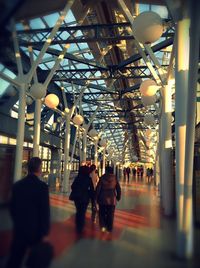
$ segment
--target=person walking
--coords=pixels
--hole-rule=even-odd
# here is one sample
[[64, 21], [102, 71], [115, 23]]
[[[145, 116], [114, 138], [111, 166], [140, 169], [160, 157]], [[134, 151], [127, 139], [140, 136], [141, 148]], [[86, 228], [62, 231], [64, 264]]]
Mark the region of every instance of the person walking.
[[150, 181], [151, 172], [150, 168], [147, 168], [146, 175], [147, 173], [147, 183], [149, 184], [151, 180]]
[[141, 176], [141, 181], [143, 179], [144, 169], [144, 168], [141, 164], [140, 170]]
[[[99, 179], [97, 172], [96, 165], [92, 164], [90, 167], [90, 177], [92, 181], [94, 189], [95, 192], [97, 184], [98, 183]], [[92, 222], [95, 222], [96, 220], [96, 215], [97, 209], [96, 200], [94, 199], [92, 199], [91, 206], [92, 213], [91, 216]]]
[[49, 194], [48, 187], [46, 183], [42, 182], [39, 178], [42, 172], [42, 163], [41, 159], [37, 157], [30, 158], [28, 165], [28, 175], [24, 178], [14, 184], [12, 194], [10, 205], [10, 210], [11, 216], [13, 223], [13, 238], [11, 246], [11, 250], [9, 258], [6, 267], [9, 268], [17, 268], [21, 267], [22, 263], [27, 251], [27, 249], [32, 248], [41, 243], [44, 238], [48, 235], [50, 228], [50, 215]]
[[127, 171], [126, 173], [126, 167], [123, 168], [124, 181], [125, 183], [126, 180]]
[[106, 167], [106, 172], [100, 179], [97, 185], [96, 192], [96, 199], [99, 206], [99, 221], [100, 227], [102, 231], [103, 232], [107, 231], [108, 232], [112, 232], [113, 226], [114, 215], [116, 203], [118, 201], [121, 199], [121, 188], [119, 182], [118, 182], [116, 177], [113, 173], [113, 168], [111, 167]]
[[89, 175], [91, 169], [87, 166], [80, 166], [78, 174], [71, 186], [72, 191], [69, 198], [70, 200], [74, 201], [76, 209], [76, 215], [75, 219], [76, 229], [78, 235], [82, 235], [85, 223], [85, 216], [89, 202], [94, 200], [94, 189], [92, 181]]
[[136, 177], [136, 170], [135, 166], [132, 170], [134, 181]]
[[129, 184], [130, 176], [130, 171], [131, 173], [130, 167], [127, 167], [126, 170], [127, 178]]

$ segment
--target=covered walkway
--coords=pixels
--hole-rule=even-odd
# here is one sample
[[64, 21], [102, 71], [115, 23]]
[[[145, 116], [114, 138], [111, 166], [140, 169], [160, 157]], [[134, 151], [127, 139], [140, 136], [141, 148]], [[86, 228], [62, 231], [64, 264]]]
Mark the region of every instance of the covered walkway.
[[[67, 267], [74, 268], [82, 267], [83, 268], [92, 267], [99, 268], [103, 267], [107, 268], [136, 267], [147, 267], [151, 268], [160, 267], [167, 268], [171, 267], [182, 268], [198, 268], [200, 259], [200, 232], [195, 229], [195, 258], [191, 261], [186, 262], [177, 258], [174, 253], [176, 250], [176, 228], [174, 219], [164, 216], [160, 207], [160, 200], [159, 193], [156, 187], [148, 185], [143, 182], [135, 182], [132, 178], [130, 184], [122, 183], [122, 200], [118, 203], [115, 216], [114, 227], [112, 235], [101, 232], [97, 223], [91, 223], [91, 213], [89, 208], [87, 213], [85, 231], [82, 239], [77, 239], [75, 228], [74, 219], [75, 209], [73, 203], [61, 194], [51, 193], [51, 205], [52, 225], [49, 239], [54, 247], [55, 255], [51, 268], [63, 268]], [[0, 237], [3, 247], [1, 246], [0, 250], [1, 264], [5, 261], [4, 257], [8, 254], [9, 242], [11, 238], [11, 224], [9, 218], [4, 231], [0, 231]]]
[[[198, 267], [200, 248], [199, 226], [200, 222], [200, 81], [199, 73], [200, 1], [192, 0], [31, 0], [0, 0], [0, 265], [8, 258], [10, 245], [12, 238], [12, 224], [8, 210], [13, 198], [13, 186], [29, 174], [43, 188], [46, 195], [46, 227], [49, 223], [48, 191], [50, 192], [51, 214], [51, 229], [49, 240], [53, 245], [55, 253], [52, 267], [106, 267], [110, 268], [143, 267], [151, 268], [172, 267]], [[107, 169], [113, 180], [113, 203], [109, 205], [108, 213], [111, 217], [116, 200], [120, 195], [119, 181], [122, 187], [122, 200], [117, 204], [113, 234], [102, 234], [97, 223], [91, 224], [91, 212], [88, 208], [85, 231], [82, 238], [78, 239], [75, 232], [74, 218], [75, 210], [74, 205], [69, 199], [72, 184], [82, 166], [87, 169], [96, 166], [84, 178], [92, 185], [89, 176], [93, 173], [92, 183], [96, 188], [97, 176], [102, 177]], [[29, 207], [36, 202], [24, 203], [30, 198], [25, 189], [24, 194], [15, 199], [15, 204], [26, 195], [17, 209], [16, 216], [20, 215], [19, 222], [25, 214], [21, 207]], [[85, 203], [80, 205], [81, 217], [89, 199], [89, 191], [94, 187], [88, 186], [83, 197]], [[33, 235], [35, 240], [48, 233], [38, 231], [40, 219], [36, 224], [39, 235]], [[21, 247], [23, 252], [30, 240], [25, 235]], [[29, 219], [31, 223], [42, 213], [30, 214]], [[37, 198], [39, 192], [38, 187], [30, 187], [30, 191], [35, 190]], [[29, 163], [34, 157], [33, 166], [30, 172]], [[112, 224], [107, 224], [107, 230], [112, 231]], [[90, 198], [96, 198], [94, 191]], [[40, 211], [40, 205], [34, 211]], [[22, 237], [22, 231], [17, 238]]]

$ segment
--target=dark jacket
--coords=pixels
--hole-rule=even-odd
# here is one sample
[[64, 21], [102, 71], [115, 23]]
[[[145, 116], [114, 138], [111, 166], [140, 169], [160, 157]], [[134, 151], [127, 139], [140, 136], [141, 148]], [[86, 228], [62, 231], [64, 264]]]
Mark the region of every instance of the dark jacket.
[[11, 216], [13, 220], [15, 234], [18, 235], [27, 240], [27, 242], [34, 243], [41, 240], [45, 236], [49, 233], [50, 225], [50, 214], [49, 197], [48, 186], [43, 182], [36, 176], [31, 174], [19, 181], [14, 184], [13, 189], [10, 207], [11, 212]]
[[93, 184], [91, 179], [88, 174], [88, 176], [77, 176], [71, 186], [72, 191], [70, 195], [70, 200], [82, 202], [80, 203], [89, 203], [90, 199], [91, 200], [93, 201], [95, 196], [94, 195], [94, 189]]
[[119, 183], [117, 180], [115, 175], [113, 174], [104, 174], [100, 179], [97, 185], [96, 192], [96, 198], [99, 205], [116, 205], [116, 200], [118, 200], [119, 201], [121, 197], [121, 188]]

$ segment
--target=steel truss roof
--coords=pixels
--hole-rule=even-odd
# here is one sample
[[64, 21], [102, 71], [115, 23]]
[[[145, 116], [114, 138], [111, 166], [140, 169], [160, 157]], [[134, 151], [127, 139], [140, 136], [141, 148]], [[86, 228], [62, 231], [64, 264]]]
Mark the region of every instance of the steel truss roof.
[[[139, 136], [137, 131], [142, 131], [148, 128], [143, 122], [143, 118], [146, 112], [142, 104], [138, 89], [142, 79], [152, 78], [147, 66], [142, 61], [140, 54], [136, 53], [126, 56], [117, 46], [123, 42], [129, 43], [134, 41], [129, 22], [102, 23], [97, 15], [94, 19], [100, 23], [79, 25], [74, 16], [70, 21], [66, 19], [64, 23], [60, 28], [51, 43], [38, 69], [39, 76], [43, 81], [51, 69], [53, 63], [63, 49], [63, 45], [69, 43], [72, 47], [71, 51], [67, 51], [60, 67], [54, 74], [52, 81], [58, 88], [64, 87], [67, 98], [73, 103], [75, 97], [80, 93], [82, 87], [86, 87], [82, 102], [82, 107], [78, 107], [83, 111], [83, 115], [87, 118], [91, 117], [97, 107], [101, 106], [93, 123], [94, 128], [101, 130], [106, 122], [107, 126], [104, 133], [119, 152], [124, 148], [126, 134], [128, 131], [131, 144], [129, 154], [134, 150], [138, 157], [140, 157]], [[43, 28], [32, 29], [29, 21], [30, 30], [17, 30], [20, 47], [23, 53], [28, 57], [28, 47], [32, 46], [35, 58], [51, 32], [50, 21], [44, 17], [39, 17], [38, 22], [42, 24]], [[169, 19], [165, 19], [165, 23], [168, 23], [168, 28], [158, 43], [152, 46], [153, 53], [161, 53], [160, 57], [164, 56], [162, 50], [173, 44], [174, 30], [173, 24], [169, 24]], [[42, 117], [42, 123], [44, 127], [54, 113], [43, 106]], [[164, 70], [168, 67], [168, 63], [161, 63]], [[97, 59], [97, 51], [102, 55], [101, 60]], [[151, 106], [150, 113], [155, 114], [155, 108]], [[92, 13], [88, 13], [88, 17], [87, 22], [90, 22]], [[64, 107], [61, 102], [59, 109], [62, 111]], [[8, 40], [3, 40], [5, 47]], [[58, 117], [54, 115], [54, 123]]]

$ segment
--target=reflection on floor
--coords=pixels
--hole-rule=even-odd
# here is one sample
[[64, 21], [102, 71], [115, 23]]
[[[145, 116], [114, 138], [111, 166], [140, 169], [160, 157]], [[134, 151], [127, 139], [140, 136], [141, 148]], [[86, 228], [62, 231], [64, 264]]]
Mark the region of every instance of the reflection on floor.
[[[182, 268], [187, 267], [199, 267], [198, 255], [192, 262], [184, 262], [179, 260], [174, 257], [175, 247], [175, 223], [174, 219], [167, 219], [161, 216], [160, 202], [157, 189], [153, 186], [146, 185], [140, 182], [132, 182], [130, 183], [121, 183], [122, 189], [122, 200], [118, 203], [115, 215], [115, 221], [113, 235], [102, 234], [99, 229], [98, 223], [92, 224], [91, 220], [90, 209], [88, 209], [84, 237], [78, 241], [75, 234], [74, 221], [74, 214], [75, 212], [73, 203], [69, 201], [67, 197], [61, 194], [51, 193], [51, 207], [52, 225], [49, 239], [54, 247], [55, 253], [55, 257], [50, 268], [63, 268], [67, 267], [74, 268], [84, 268], [93, 267], [97, 268], [104, 267], [114, 268], [139, 267], [157, 268], [170, 267], [178, 267]], [[8, 254], [9, 250], [9, 246], [12, 234], [11, 230], [12, 226], [9, 219], [8, 213], [4, 210], [4, 223], [1, 224], [0, 237], [0, 256], [2, 260], [1, 264]]]

